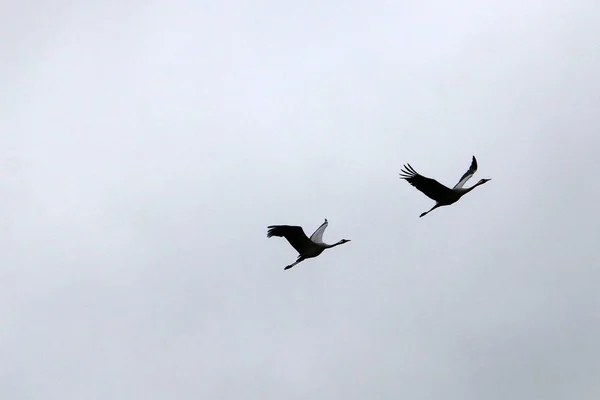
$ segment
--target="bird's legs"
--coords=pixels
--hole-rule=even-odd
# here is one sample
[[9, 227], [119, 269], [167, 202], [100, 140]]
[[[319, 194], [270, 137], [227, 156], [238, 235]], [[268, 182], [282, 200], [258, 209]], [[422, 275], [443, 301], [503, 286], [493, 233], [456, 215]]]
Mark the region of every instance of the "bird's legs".
[[436, 204], [429, 210], [421, 214], [420, 217], [423, 217], [424, 216], [435, 209], [441, 205], [438, 203]]
[[285, 267], [284, 270], [285, 270], [289, 269], [293, 267], [305, 259], [304, 257], [300, 256], [299, 256], [297, 260], [297, 261], [292, 264]]

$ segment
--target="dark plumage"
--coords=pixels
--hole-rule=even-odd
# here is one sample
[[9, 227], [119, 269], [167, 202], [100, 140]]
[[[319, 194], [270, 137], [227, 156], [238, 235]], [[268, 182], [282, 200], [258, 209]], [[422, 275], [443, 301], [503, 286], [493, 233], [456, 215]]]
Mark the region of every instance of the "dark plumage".
[[478, 183], [471, 187], [466, 189], [463, 188], [464, 184], [474, 175], [477, 170], [477, 162], [474, 156], [473, 156], [471, 165], [467, 172], [463, 175], [457, 184], [451, 189], [433, 179], [420, 175], [410, 164], [406, 164], [400, 173], [400, 177], [408, 182], [431, 199], [437, 203], [429, 210], [419, 215], [422, 217], [436, 208], [449, 205], [458, 201], [462, 196], [475, 188], [487, 182], [492, 179], [481, 179]]
[[295, 248], [299, 255], [296, 261], [292, 264], [285, 267], [286, 270], [294, 266], [305, 259], [315, 257], [319, 255], [325, 250], [350, 241], [350, 240], [343, 239], [336, 243], [331, 245], [327, 244], [322, 241], [323, 232], [328, 225], [327, 218], [325, 222], [308, 238], [300, 226], [278, 225], [268, 226], [267, 238], [274, 236], [283, 237]]
[[273, 226], [268, 227], [267, 237], [269, 238], [273, 236], [285, 237], [288, 242], [295, 248], [301, 255], [305, 248], [309, 247], [313, 244], [306, 235], [303, 230], [300, 226], [278, 225]]

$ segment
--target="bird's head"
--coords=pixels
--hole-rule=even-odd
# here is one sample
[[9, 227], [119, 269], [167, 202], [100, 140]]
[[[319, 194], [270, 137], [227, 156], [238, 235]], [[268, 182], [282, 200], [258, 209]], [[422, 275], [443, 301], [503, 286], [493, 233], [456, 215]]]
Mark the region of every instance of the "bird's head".
[[346, 243], [351, 241], [347, 239], [342, 239], [338, 242], [341, 244], [342, 244]]
[[482, 179], [476, 184], [479, 185], [480, 185], [485, 183], [491, 180], [492, 179]]

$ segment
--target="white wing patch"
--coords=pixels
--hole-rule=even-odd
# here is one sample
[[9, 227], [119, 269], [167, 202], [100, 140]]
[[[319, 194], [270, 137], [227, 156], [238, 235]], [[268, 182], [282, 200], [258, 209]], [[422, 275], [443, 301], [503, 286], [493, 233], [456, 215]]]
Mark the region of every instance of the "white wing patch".
[[477, 170], [477, 162], [474, 156], [473, 156], [471, 165], [468, 171], [463, 175], [459, 181], [454, 187], [453, 189], [458, 189], [462, 188], [467, 181], [474, 175]]
[[312, 235], [311, 234], [310, 240], [316, 243], [324, 243], [322, 238], [324, 232], [328, 225], [328, 222], [326, 218], [325, 221]]

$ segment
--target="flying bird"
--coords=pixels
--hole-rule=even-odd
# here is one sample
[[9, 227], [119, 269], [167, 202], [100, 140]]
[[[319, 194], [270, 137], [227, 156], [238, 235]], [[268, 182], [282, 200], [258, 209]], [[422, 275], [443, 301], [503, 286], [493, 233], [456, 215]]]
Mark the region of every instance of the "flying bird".
[[492, 179], [482, 179], [473, 186], [469, 188], [463, 188], [464, 184], [474, 175], [477, 170], [477, 161], [473, 155], [471, 166], [468, 171], [464, 174], [456, 185], [451, 189], [433, 179], [425, 177], [416, 172], [410, 164], [405, 165], [400, 174], [401, 178], [406, 180], [413, 186], [437, 203], [429, 210], [420, 215], [421, 218], [438, 207], [450, 205], [458, 201], [461, 197], [475, 188], [491, 180]]
[[296, 261], [292, 264], [285, 267], [284, 270], [290, 269], [302, 261], [306, 259], [315, 257], [319, 255], [326, 249], [331, 248], [348, 242], [351, 240], [343, 239], [333, 244], [327, 244], [323, 242], [322, 237], [325, 230], [328, 225], [327, 218], [324, 222], [308, 239], [301, 226], [278, 225], [268, 226], [267, 238], [274, 236], [283, 237], [298, 251], [299, 255]]

